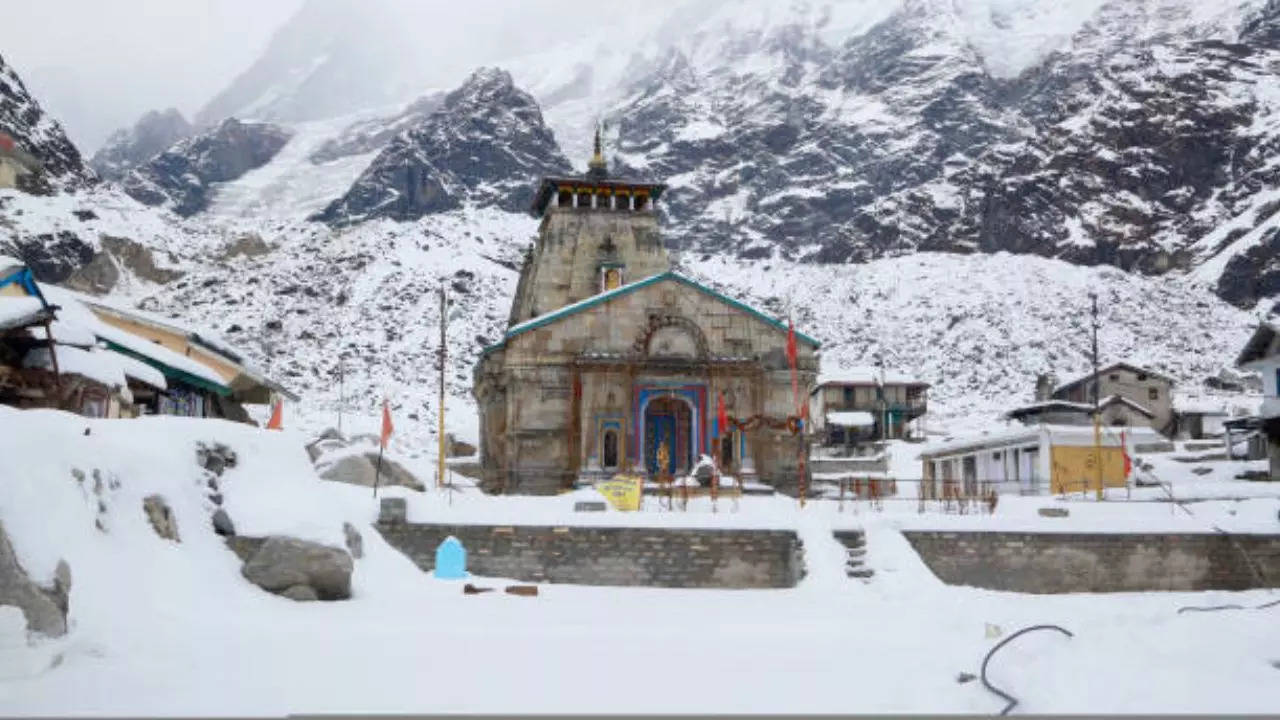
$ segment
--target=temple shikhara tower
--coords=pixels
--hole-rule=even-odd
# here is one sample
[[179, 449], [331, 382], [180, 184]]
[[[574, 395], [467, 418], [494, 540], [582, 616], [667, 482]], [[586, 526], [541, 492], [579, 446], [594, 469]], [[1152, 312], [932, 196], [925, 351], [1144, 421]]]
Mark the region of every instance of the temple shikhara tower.
[[[800, 439], [794, 432], [797, 407], [787, 355], [788, 325], [671, 270], [671, 263], [659, 231], [657, 210], [665, 185], [610, 177], [596, 137], [596, 150], [585, 176], [543, 178], [530, 210], [541, 219], [538, 237], [521, 270], [507, 330], [500, 341], [484, 350], [475, 370], [473, 390], [478, 404], [484, 488], [489, 492], [551, 493], [626, 471], [656, 474], [660, 458], [672, 475], [687, 473], [703, 455], [715, 457], [725, 472], [787, 488], [796, 486]], [[818, 342], [797, 331], [796, 353], [801, 398], [816, 378]], [[723, 395], [729, 428], [718, 427], [717, 403]]]

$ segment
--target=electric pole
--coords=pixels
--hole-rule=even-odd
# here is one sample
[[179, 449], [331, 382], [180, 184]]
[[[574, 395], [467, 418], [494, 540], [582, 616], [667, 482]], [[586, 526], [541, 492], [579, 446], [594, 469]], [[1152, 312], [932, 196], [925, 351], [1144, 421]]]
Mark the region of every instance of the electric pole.
[[1104, 499], [1103, 478], [1103, 462], [1101, 450], [1101, 426], [1100, 391], [1098, 336], [1099, 323], [1098, 318], [1098, 301], [1096, 292], [1090, 292], [1091, 311], [1092, 347], [1094, 417], [1094, 457], [1096, 469], [1096, 499], [1100, 501]]

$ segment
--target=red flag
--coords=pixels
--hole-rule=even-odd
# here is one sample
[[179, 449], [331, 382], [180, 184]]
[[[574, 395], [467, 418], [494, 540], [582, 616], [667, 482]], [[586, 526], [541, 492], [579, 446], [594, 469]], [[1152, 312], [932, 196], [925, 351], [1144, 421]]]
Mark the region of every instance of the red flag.
[[1128, 452], [1125, 432], [1122, 429], [1121, 434], [1121, 448], [1123, 457], [1124, 471], [1124, 478], [1128, 478], [1132, 471], [1132, 460]]
[[[788, 362], [791, 372], [794, 402], [799, 406], [798, 378], [797, 368], [798, 362], [798, 355], [795, 331], [793, 323], [789, 317], [788, 324], [788, 331], [786, 353]], [[799, 412], [799, 407], [797, 407], [797, 412]]]
[[725, 404], [724, 393], [720, 392], [718, 400], [717, 419], [719, 432], [723, 436], [729, 436], [729, 424]]
[[384, 398], [383, 408], [381, 434], [380, 441], [380, 447], [384, 449], [387, 445], [390, 438], [393, 433], [393, 426], [389, 409], [388, 401]]
[[266, 427], [273, 430], [282, 430], [282, 400], [277, 400], [273, 408], [271, 417]]

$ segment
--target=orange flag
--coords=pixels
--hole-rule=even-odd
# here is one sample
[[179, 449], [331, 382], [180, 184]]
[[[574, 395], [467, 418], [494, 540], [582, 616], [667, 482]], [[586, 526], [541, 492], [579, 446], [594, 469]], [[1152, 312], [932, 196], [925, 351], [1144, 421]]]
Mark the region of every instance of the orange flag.
[[380, 444], [381, 448], [385, 449], [393, 432], [393, 427], [388, 401], [384, 398]]
[[266, 427], [273, 430], [283, 430], [283, 421], [282, 400], [277, 400], [273, 408], [271, 417]]

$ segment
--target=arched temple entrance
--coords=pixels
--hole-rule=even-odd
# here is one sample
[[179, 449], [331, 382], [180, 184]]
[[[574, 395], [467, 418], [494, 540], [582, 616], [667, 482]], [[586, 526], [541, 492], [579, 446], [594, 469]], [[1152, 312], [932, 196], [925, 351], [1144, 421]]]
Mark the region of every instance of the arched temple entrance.
[[665, 443], [667, 450], [667, 471], [674, 475], [686, 474], [691, 469], [695, 448], [693, 412], [688, 402], [678, 397], [656, 397], [650, 401], [644, 411], [644, 446], [645, 468], [651, 475], [658, 472], [658, 449]]

